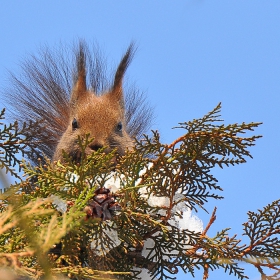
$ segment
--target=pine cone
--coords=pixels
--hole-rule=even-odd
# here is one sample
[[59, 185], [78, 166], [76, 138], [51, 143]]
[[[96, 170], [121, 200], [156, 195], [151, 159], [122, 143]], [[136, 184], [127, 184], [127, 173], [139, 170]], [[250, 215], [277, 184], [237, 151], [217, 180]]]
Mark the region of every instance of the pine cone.
[[94, 195], [93, 198], [88, 201], [88, 205], [85, 207], [85, 211], [87, 215], [87, 219], [92, 218], [100, 218], [105, 221], [106, 220], [110, 220], [114, 214], [114, 212], [120, 210], [121, 206], [115, 201], [115, 196], [111, 193], [109, 189], [103, 187], [96, 190]]

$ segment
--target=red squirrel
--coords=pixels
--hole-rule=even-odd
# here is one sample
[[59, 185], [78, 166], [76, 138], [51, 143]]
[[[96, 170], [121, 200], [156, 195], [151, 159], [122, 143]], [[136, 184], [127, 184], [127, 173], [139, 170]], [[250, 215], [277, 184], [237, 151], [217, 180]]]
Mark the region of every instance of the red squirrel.
[[130, 45], [127, 51], [123, 57], [117, 69], [111, 89], [99, 96], [95, 93], [88, 90], [86, 83], [85, 54], [81, 45], [77, 59], [78, 76], [72, 90], [69, 106], [70, 110], [69, 118], [67, 128], [59, 141], [52, 160], [61, 160], [63, 150], [71, 156], [75, 161], [79, 161], [80, 153], [80, 148], [77, 142], [78, 136], [84, 137], [87, 133], [95, 139], [87, 146], [85, 153], [89, 154], [101, 148], [105, 147], [109, 151], [116, 148], [119, 155], [123, 155], [125, 151], [133, 146], [133, 140], [126, 130], [125, 111], [123, 92], [123, 77], [132, 57], [133, 45]]
[[122, 58], [114, 74], [113, 82], [109, 83], [105, 74], [106, 67], [98, 51], [94, 49], [93, 54], [85, 41], [81, 41], [72, 49], [62, 47], [57, 51], [46, 49], [28, 59], [21, 65], [22, 71], [21, 75], [11, 74], [11, 86], [6, 90], [5, 95], [13, 116], [21, 123], [39, 120], [42, 128], [37, 128], [30, 132], [34, 142], [38, 143], [36, 151], [30, 158], [34, 163], [38, 163], [38, 157], [46, 156], [54, 161], [62, 160], [63, 150], [71, 156], [75, 161], [79, 161], [80, 149], [77, 142], [78, 136], [84, 137], [88, 133], [94, 140], [87, 146], [86, 153], [88, 154], [102, 147], [108, 152], [115, 148], [120, 156], [133, 147], [133, 139], [147, 130], [151, 123], [152, 113], [144, 98], [143, 94], [134, 87], [130, 87], [124, 94], [124, 76], [135, 52], [135, 45], [131, 43]]

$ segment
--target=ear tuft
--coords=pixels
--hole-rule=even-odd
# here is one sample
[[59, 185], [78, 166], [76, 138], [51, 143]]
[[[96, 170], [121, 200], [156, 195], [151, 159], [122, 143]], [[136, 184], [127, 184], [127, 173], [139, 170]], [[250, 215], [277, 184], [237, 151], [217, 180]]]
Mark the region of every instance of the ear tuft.
[[119, 100], [123, 98], [122, 91], [122, 84], [124, 75], [128, 67], [131, 62], [136, 50], [135, 48], [135, 44], [132, 42], [129, 46], [120, 63], [118, 67], [116, 72], [113, 86], [112, 93], [116, 95]]
[[81, 42], [80, 41], [78, 50], [76, 54], [76, 60], [77, 74], [73, 88], [71, 98], [71, 107], [75, 107], [78, 100], [79, 99], [85, 94], [87, 90], [86, 81], [86, 53], [85, 46], [83, 42]]

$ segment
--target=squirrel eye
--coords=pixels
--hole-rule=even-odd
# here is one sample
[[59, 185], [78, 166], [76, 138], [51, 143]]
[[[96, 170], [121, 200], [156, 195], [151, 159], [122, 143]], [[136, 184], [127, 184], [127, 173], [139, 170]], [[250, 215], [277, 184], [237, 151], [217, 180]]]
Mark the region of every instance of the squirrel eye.
[[120, 122], [118, 123], [116, 128], [118, 132], [121, 132], [123, 127], [122, 123]]
[[74, 118], [72, 122], [72, 129], [75, 130], [78, 128], [78, 123], [76, 119]]

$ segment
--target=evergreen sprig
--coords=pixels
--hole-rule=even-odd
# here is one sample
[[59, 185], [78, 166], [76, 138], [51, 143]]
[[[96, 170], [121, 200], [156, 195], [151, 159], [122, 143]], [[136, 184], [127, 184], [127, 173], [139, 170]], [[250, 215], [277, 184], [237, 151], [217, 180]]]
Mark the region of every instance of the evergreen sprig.
[[[263, 276], [264, 275], [263, 268], [269, 268], [275, 270], [275, 275], [279, 276], [280, 270], [280, 261], [279, 263], [280, 255], [280, 241], [279, 237], [280, 231], [280, 200], [276, 200], [262, 209], [257, 212], [248, 211], [248, 221], [243, 224], [244, 228], [244, 234], [249, 238], [250, 242], [244, 249], [243, 254], [247, 259], [247, 261], [257, 267]], [[276, 278], [270, 278], [273, 279], [278, 279]]]
[[5, 110], [4, 108], [0, 113], [0, 169], [5, 169], [7, 174], [8, 172], [15, 177], [20, 178], [15, 168], [17, 166], [20, 170], [21, 165], [21, 161], [18, 156], [30, 155], [36, 152], [36, 146], [39, 144], [31, 141], [36, 133], [43, 128], [40, 122], [31, 122], [28, 124], [24, 123], [21, 128], [17, 121], [13, 123], [8, 125], [3, 122], [4, 118]]
[[[19, 129], [16, 123], [9, 126], [1, 124], [0, 135], [0, 164], [13, 174], [15, 165], [20, 163], [25, 173], [25, 179], [14, 185], [0, 197], [0, 263], [2, 267], [11, 268], [19, 275], [33, 279], [58, 279], [63, 275], [70, 279], [139, 279], [141, 269], [147, 269], [151, 279], [176, 279], [176, 274], [181, 270], [195, 277], [196, 270], [201, 269], [205, 272], [203, 278], [207, 280], [210, 270], [221, 269], [241, 280], [248, 278], [240, 263], [245, 262], [253, 264], [262, 275], [262, 279], [276, 279], [279, 275], [279, 256], [280, 204], [279, 199], [256, 213], [248, 212], [248, 221], [244, 225], [244, 233], [249, 239], [249, 244], [240, 245], [241, 241], [235, 235], [230, 237], [228, 229], [221, 230], [212, 238], [207, 233], [217, 217], [215, 209], [205, 229], [197, 231], [190, 230], [183, 222], [184, 214], [191, 209], [205, 208], [209, 199], [221, 199], [222, 190], [212, 172], [214, 167], [222, 167], [243, 163], [251, 156], [249, 149], [260, 136], [246, 136], [261, 124], [259, 123], [224, 125], [220, 117], [220, 104], [201, 119], [179, 124], [186, 133], [170, 144], [162, 143], [158, 132], [154, 131], [151, 136], [144, 135], [143, 139], [135, 141], [135, 148], [119, 159], [114, 151], [105, 155], [103, 148], [87, 156], [83, 152], [92, 140], [89, 135], [78, 140], [82, 153], [81, 162], [76, 163], [65, 153], [63, 162], [52, 162], [45, 157], [36, 166], [19, 160], [15, 154], [36, 151], [36, 143], [31, 142], [33, 127], [26, 125]], [[115, 201], [115, 205], [109, 212], [107, 203], [99, 205], [98, 215], [92, 215], [97, 200], [108, 196], [103, 190], [110, 193], [110, 201]], [[267, 276], [264, 268], [272, 268], [275, 275]], [[42, 129], [41, 124], [36, 124], [38, 129]], [[2, 110], [1, 119], [5, 116]], [[103, 216], [102, 211], [109, 213]]]

